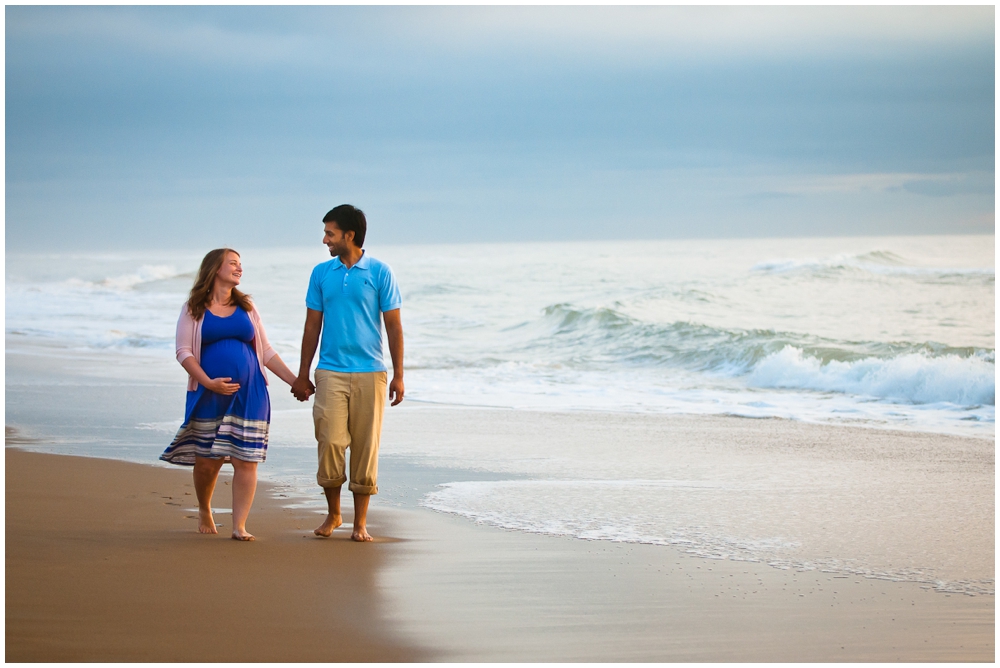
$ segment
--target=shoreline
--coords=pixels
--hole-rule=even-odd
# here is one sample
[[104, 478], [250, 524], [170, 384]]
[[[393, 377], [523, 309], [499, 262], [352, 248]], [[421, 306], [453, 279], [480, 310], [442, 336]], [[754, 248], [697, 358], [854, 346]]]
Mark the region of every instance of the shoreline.
[[463, 411], [518, 412], [561, 415], [634, 416], [670, 419], [731, 419], [757, 421], [765, 421], [774, 420], [811, 426], [850, 429], [859, 429], [908, 435], [941, 436], [951, 438], [993, 442], [996, 438], [995, 432], [990, 434], [923, 429], [904, 425], [864, 419], [844, 419], [828, 421], [778, 415], [746, 415], [729, 412], [710, 413], [706, 412], [682, 412], [630, 409], [621, 408], [616, 410], [601, 409], [589, 407], [573, 408], [552, 408], [522, 407], [480, 404], [463, 404], [407, 398], [409, 405], [424, 408]]
[[[816, 424], [780, 418], [756, 419], [725, 416], [626, 414], [603, 411], [524, 411], [421, 404], [399, 406], [387, 412], [383, 426], [381, 491], [374, 505], [445, 512], [498, 529], [586, 538], [593, 528], [602, 528], [602, 540], [679, 547], [711, 559], [722, 553], [737, 561], [764, 561], [784, 568], [840, 571], [840, 575], [914, 582], [952, 593], [994, 594], [994, 443], [972, 437]], [[259, 478], [279, 490], [284, 503], [315, 511], [326, 505], [314, 483], [314, 446], [302, 447], [313, 438], [306, 408], [275, 412], [273, 428], [280, 435]], [[129, 431], [156, 444], [123, 448], [85, 442], [61, 445], [30, 438], [7, 426], [8, 442], [36, 451], [129, 461], [175, 471], [155, 458], [162, 449], [158, 431]], [[659, 509], [633, 521], [632, 513], [610, 517], [579, 504], [582, 487], [621, 480]], [[532, 505], [529, 494], [537, 490], [549, 495], [569, 493], [575, 504], [549, 516], [522, 512]], [[603, 472], [611, 448], [625, 446], [640, 467]], [[602, 485], [602, 495], [640, 511], [649, 505]], [[519, 500], [498, 505], [498, 492], [519, 494]], [[568, 467], [560, 463], [583, 457], [592, 465]], [[449, 486], [467, 496], [447, 498]], [[489, 502], [476, 508], [478, 497]]]
[[[102, 459], [26, 452], [12, 444], [5, 449], [7, 485], [7, 661], [61, 660], [468, 661], [845, 661], [868, 660], [992, 661], [994, 657], [994, 596], [949, 596], [906, 583], [844, 578], [820, 572], [782, 571], [763, 564], [702, 559], [666, 546], [591, 541], [500, 530], [430, 510], [374, 507], [369, 520], [378, 542], [357, 546], [342, 529], [327, 541], [310, 536], [320, 516], [310, 508], [288, 507], [269, 483], [261, 483], [248, 526], [259, 538], [249, 545], [228, 539], [225, 525], [218, 536], [199, 536], [187, 502], [193, 492], [189, 471]], [[215, 506], [226, 506], [226, 477], [220, 480]], [[237, 622], [235, 636], [218, 623], [225, 618]]]
[[[816, 419], [803, 415], [757, 415], [734, 412], [685, 411], [645, 409], [634, 406], [621, 406], [613, 410], [590, 406], [573, 407], [555, 406], [544, 407], [491, 404], [455, 403], [407, 397], [407, 404], [430, 409], [495, 412], [507, 411], [559, 415], [614, 415], [658, 417], [664, 419], [685, 418], [708, 419], [741, 419], [757, 421], [780, 420], [800, 424], [841, 429], [859, 429], [889, 433], [929, 435], [992, 441], [996, 438], [995, 424], [992, 420], [977, 423], [989, 426], [987, 430], [971, 430], [942, 427], [914, 426], [905, 422], [881, 421], [875, 418], [848, 418], [841, 415], [827, 419]], [[53, 358], [63, 361], [68, 351], [64, 344], [44, 340], [22, 341], [19, 337], [12, 341], [9, 332], [7, 338], [7, 364], [12, 378], [26, 375], [41, 376], [62, 383], [64, 371], [62, 363], [52, 363]], [[165, 399], [183, 407], [183, 393], [177, 389], [186, 377], [169, 352], [163, 351], [163, 355], [146, 357], [142, 362], [156, 366], [156, 379], [138, 385], [143, 393], [151, 391], [150, 385], [162, 385]], [[77, 371], [84, 371], [79, 378], [86, 378], [102, 390], [108, 379], [121, 380], [100, 366], [110, 359], [107, 350], [92, 349], [87, 351], [73, 350], [72, 355]], [[299, 403], [278, 393], [272, 397], [274, 411], [300, 408]], [[22, 391], [35, 391], [37, 383], [16, 388]], [[15, 381], [7, 384], [17, 386]]]
[[671, 547], [527, 534], [474, 525], [464, 519], [432, 512], [397, 511], [405, 542], [398, 544], [406, 558], [387, 571], [387, 586], [400, 630], [428, 642], [454, 661], [526, 662], [968, 662], [994, 661], [994, 596], [945, 595], [907, 583], [844, 577], [818, 571], [777, 570], [765, 564], [705, 559], [688, 555]]
[[[443, 489], [429, 489], [419, 504], [503, 529], [643, 544], [684, 546], [708, 558], [727, 553], [736, 561], [762, 561], [792, 568], [844, 571], [839, 575], [885, 577], [988, 595], [994, 592], [994, 448], [991, 442], [965, 437], [820, 425], [780, 419], [506, 411], [478, 411], [420, 407], [388, 413], [382, 430], [394, 456], [420, 456], [431, 465], [452, 467]], [[593, 498], [594, 484], [602, 491]]]

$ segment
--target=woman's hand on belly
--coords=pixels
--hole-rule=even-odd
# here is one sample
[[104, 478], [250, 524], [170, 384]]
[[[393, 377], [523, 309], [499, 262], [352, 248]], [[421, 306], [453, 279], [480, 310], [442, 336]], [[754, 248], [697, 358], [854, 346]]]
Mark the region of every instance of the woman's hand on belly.
[[233, 379], [230, 377], [222, 377], [218, 378], [210, 379], [207, 383], [203, 383], [205, 388], [217, 394], [224, 395], [231, 395], [238, 391], [240, 387], [240, 383], [229, 382]]

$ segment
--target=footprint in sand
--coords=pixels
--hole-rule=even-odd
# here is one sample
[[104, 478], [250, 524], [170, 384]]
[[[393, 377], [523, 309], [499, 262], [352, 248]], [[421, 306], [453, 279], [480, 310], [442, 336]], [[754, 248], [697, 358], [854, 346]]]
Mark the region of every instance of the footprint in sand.
[[[199, 519], [198, 516], [188, 515], [184, 517], [187, 519], [192, 519], [196, 520]], [[215, 523], [216, 528], [217, 527], [221, 527], [224, 526], [220, 523]]]

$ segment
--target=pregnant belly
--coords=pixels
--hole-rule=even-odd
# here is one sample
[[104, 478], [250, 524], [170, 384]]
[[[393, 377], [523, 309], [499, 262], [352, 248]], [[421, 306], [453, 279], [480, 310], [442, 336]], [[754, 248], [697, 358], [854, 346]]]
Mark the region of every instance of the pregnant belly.
[[205, 346], [202, 352], [201, 367], [210, 378], [229, 377], [244, 386], [249, 384], [252, 374], [256, 372], [258, 366], [255, 354], [247, 344], [237, 339], [223, 339]]

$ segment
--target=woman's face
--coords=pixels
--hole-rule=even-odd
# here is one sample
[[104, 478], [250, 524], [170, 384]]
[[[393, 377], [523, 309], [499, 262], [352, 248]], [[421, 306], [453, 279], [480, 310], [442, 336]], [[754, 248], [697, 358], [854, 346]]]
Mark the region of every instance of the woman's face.
[[216, 280], [223, 284], [227, 284], [233, 286], [239, 285], [242, 274], [242, 268], [239, 255], [231, 251], [226, 254], [226, 257], [216, 276]]

